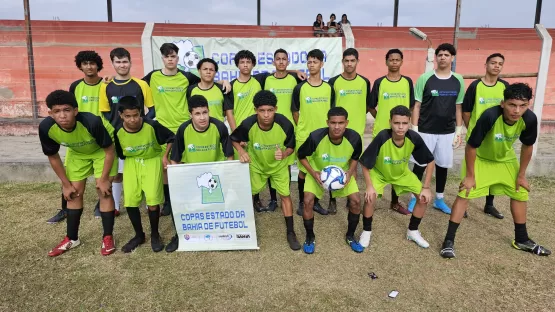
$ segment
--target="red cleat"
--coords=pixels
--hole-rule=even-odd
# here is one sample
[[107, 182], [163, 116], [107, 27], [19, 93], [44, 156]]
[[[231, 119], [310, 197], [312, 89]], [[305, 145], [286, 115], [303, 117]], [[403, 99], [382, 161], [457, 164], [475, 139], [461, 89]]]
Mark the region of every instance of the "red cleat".
[[59, 244], [50, 251], [48, 252], [48, 256], [53, 257], [59, 256], [60, 255], [64, 253], [70, 249], [74, 248], [80, 245], [80, 243], [79, 239], [75, 240], [68, 239], [70, 238], [66, 236]]
[[114, 253], [116, 249], [113, 237], [112, 235], [108, 235], [107, 237], [106, 235], [103, 239], [101, 250], [101, 254], [104, 256], [110, 255], [110, 254]]

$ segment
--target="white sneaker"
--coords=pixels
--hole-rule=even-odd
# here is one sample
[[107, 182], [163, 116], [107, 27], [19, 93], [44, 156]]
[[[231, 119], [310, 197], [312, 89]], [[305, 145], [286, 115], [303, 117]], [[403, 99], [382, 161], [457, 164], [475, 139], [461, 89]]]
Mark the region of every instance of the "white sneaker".
[[361, 245], [365, 248], [367, 248], [369, 246], [371, 237], [372, 231], [363, 231], [360, 236], [359, 241], [360, 245]]
[[410, 231], [412, 230], [407, 230], [407, 240], [413, 241], [419, 246], [423, 248], [427, 248], [429, 247], [429, 243], [422, 237], [420, 232], [418, 230]]

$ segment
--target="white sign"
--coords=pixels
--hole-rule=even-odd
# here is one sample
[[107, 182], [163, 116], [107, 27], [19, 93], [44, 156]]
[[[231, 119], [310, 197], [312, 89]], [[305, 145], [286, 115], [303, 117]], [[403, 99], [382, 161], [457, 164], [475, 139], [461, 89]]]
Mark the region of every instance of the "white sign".
[[173, 214], [179, 242], [178, 251], [235, 250], [258, 249], [255, 221], [252, 200], [249, 170], [248, 164], [243, 164], [238, 161], [223, 161], [219, 162], [174, 165], [168, 166], [168, 178]]

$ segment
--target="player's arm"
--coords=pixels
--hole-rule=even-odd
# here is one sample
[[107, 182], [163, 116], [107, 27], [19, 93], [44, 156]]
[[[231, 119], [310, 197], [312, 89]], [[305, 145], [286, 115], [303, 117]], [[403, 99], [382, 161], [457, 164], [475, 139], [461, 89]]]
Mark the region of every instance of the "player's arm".
[[379, 95], [378, 97], [379, 88], [382, 78], [378, 78], [374, 83], [373, 87], [370, 92], [368, 101], [367, 102], [367, 112], [369, 112], [376, 119], [377, 111], [376, 109], [378, 105], [378, 101]]
[[143, 80], [134, 79], [139, 85], [142, 91], [143, 96], [144, 100], [144, 105], [145, 111], [148, 110], [146, 116], [152, 119], [153, 118], [155, 117], [154, 104], [152, 93], [150, 86]]
[[320, 172], [315, 171], [310, 164], [307, 158], [315, 152], [317, 145], [316, 141], [314, 137], [314, 133], [311, 133], [305, 142], [299, 147], [298, 154], [298, 158], [300, 162], [305, 168], [310, 175], [315, 179], [317, 183], [323, 187], [322, 181], [320, 179]]
[[[366, 83], [366, 111], [369, 112], [371, 101], [371, 84], [369, 80], [365, 77], [362, 77], [363, 79]], [[373, 116], [375, 116], [374, 114]]]
[[[170, 155], [170, 164], [174, 165], [183, 163], [182, 160], [182, 156], [185, 149], [184, 133], [186, 126], [192, 122], [188, 121], [180, 126], [177, 131], [175, 135], [174, 140], [172, 144]], [[171, 149], [167, 148], [167, 152]]]
[[222, 148], [223, 154], [226, 158], [228, 160], [233, 160], [234, 158], [234, 152], [232, 142], [230, 138], [228, 130], [224, 123], [220, 122], [216, 123], [215, 123], [219, 132], [220, 139], [220, 143]]
[[420, 195], [420, 200], [427, 204], [431, 199], [431, 195], [430, 186], [433, 174], [435, 167], [435, 163], [433, 155], [430, 151], [421, 137], [418, 133], [410, 129], [405, 136], [412, 142], [414, 147], [412, 153], [411, 153], [416, 162], [420, 164], [427, 164], [426, 171], [425, 170], [426, 175], [425, 177]]
[[148, 123], [154, 128], [157, 142], [160, 146], [166, 144], [166, 150], [162, 158], [164, 170], [168, 168], [167, 167], [170, 162], [168, 157], [172, 147], [173, 141], [175, 140], [175, 136], [173, 132], [161, 124], [157, 121], [144, 120]]
[[526, 128], [521, 134], [519, 139], [522, 143], [521, 151], [520, 156], [520, 166], [517, 178], [516, 185], [516, 191], [519, 191], [520, 186], [524, 187], [528, 191], [530, 191], [530, 188], [526, 178], [526, 171], [529, 164], [531, 160], [533, 152], [533, 146], [537, 139], [537, 116], [528, 109], [522, 117], [525, 123]]
[[345, 135], [347, 139], [353, 147], [353, 152], [349, 164], [349, 168], [346, 174], [346, 183], [350, 182], [350, 178], [354, 176], [356, 178], [358, 159], [360, 158], [362, 151], [362, 139], [359, 134], [355, 131], [345, 131]]
[[472, 111], [473, 111], [475, 103], [476, 95], [476, 87], [480, 80], [476, 80], [470, 84], [464, 96], [462, 106], [462, 115], [463, 121], [467, 129], [468, 129]]
[[456, 100], [456, 128], [455, 135], [453, 143], [453, 148], [458, 148], [462, 142], [462, 134], [461, 136], [463, 124], [462, 111], [462, 105], [464, 98], [465, 89], [464, 80], [461, 75], [455, 74], [460, 83], [460, 89], [458, 93], [458, 96]]
[[118, 136], [117, 133], [119, 129], [118, 127], [114, 132], [114, 141], [116, 156], [120, 158], [121, 159], [125, 159], [124, 152], [123, 154], [123, 149], [121, 146], [121, 144]]
[[102, 114], [105, 118], [106, 120], [111, 121], [111, 110], [110, 103], [109, 103], [106, 91], [107, 84], [106, 83], [102, 83], [100, 87], [99, 96], [99, 109]]
[[299, 117], [300, 103], [300, 90], [302, 86], [302, 83], [299, 84], [293, 89], [291, 105], [291, 109], [294, 121], [297, 126], [298, 124]]
[[104, 126], [100, 117], [96, 117], [88, 121], [86, 125], [87, 130], [89, 131], [99, 146], [104, 149], [105, 155], [103, 168], [101, 176], [96, 182], [96, 186], [99, 190], [103, 196], [111, 196], [111, 189], [110, 172], [114, 164], [115, 154], [115, 148], [111, 137], [108, 131]]
[[421, 75], [417, 81], [416, 85], [414, 89], [414, 95], [415, 101], [414, 106], [412, 110], [411, 125], [412, 130], [417, 131], [418, 131], [418, 126], [420, 111], [421, 106], [424, 94], [424, 88], [427, 80], [427, 76], [424, 74], [425, 75]]
[[377, 195], [372, 183], [370, 170], [374, 168], [381, 146], [389, 139], [389, 135], [387, 130], [381, 130], [378, 134], [371, 142], [359, 159], [359, 163], [361, 164], [363, 174], [365, 181], [366, 186], [365, 199], [366, 202], [375, 202]]
[[246, 121], [251, 120], [250, 116], [248, 119], [244, 121], [233, 131], [231, 135], [231, 139], [233, 147], [237, 150], [241, 162], [246, 163], [250, 163], [250, 158], [247, 151], [241, 146], [241, 142], [248, 142], [249, 140], [248, 134], [250, 127], [247, 126]]
[[235, 130], [236, 126], [236, 123], [233, 111], [234, 109], [233, 91], [226, 94], [224, 93], [223, 88], [221, 88], [223, 95], [223, 112], [229, 125], [231, 130]]
[[[287, 135], [283, 144], [285, 148], [284, 152], [279, 147], [276, 151], [276, 160], [280, 160], [285, 159], [289, 156], [294, 153], [294, 149], [296, 143], [293, 124], [286, 118], [280, 115], [275, 117], [275, 122], [279, 124], [285, 133]], [[277, 158], [279, 153], [279, 159]]]

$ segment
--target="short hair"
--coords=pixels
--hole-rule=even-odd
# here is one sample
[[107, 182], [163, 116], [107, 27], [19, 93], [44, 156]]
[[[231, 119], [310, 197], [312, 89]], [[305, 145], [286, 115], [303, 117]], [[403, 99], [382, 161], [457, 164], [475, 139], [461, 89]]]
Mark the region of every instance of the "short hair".
[[131, 57], [129, 51], [124, 48], [119, 47], [114, 49], [110, 52], [110, 57], [111, 61], [113, 61], [115, 57], [120, 58], [120, 59], [126, 57], [131, 61]]
[[435, 53], [436, 57], [438, 55], [440, 51], [448, 51], [451, 55], [455, 56], [456, 54], [456, 50], [454, 46], [452, 44], [448, 43], [442, 43], [436, 48]]
[[174, 53], [178, 54], [179, 48], [173, 43], [165, 43], [160, 47], [160, 51], [163, 56], [167, 56], [172, 52], [176, 52]]
[[330, 20], [333, 16], [335, 20], [336, 16], [333, 12], [330, 16]]
[[527, 84], [525, 83], [518, 82], [516, 83], [510, 84], [509, 86], [505, 88], [504, 93], [504, 101], [513, 99], [516, 100], [529, 101], [533, 96], [533, 91], [531, 87]]
[[358, 51], [354, 48], [346, 48], [348, 49], [344, 50], [342, 58], [345, 59], [345, 57], [350, 56], [354, 56], [357, 60], [359, 59], [359, 55]]
[[192, 95], [188, 100], [188, 108], [190, 113], [192, 113], [193, 109], [196, 108], [200, 108], [204, 107], [208, 108], [208, 102], [206, 98], [204, 96], [200, 95]]
[[486, 60], [486, 63], [488, 63], [492, 58], [499, 57], [505, 61], [505, 57], [500, 53], [496, 53], [489, 55]]
[[200, 70], [202, 66], [202, 64], [207, 62], [213, 64], [215, 68], [215, 72], [218, 72], [218, 64], [213, 59], [209, 58], [204, 58], [200, 60], [197, 65], [197, 69]]
[[275, 94], [268, 90], [262, 90], [258, 92], [254, 95], [253, 102], [255, 108], [259, 108], [261, 106], [267, 105], [275, 107], [277, 104], [277, 98]]
[[254, 54], [251, 51], [247, 50], [241, 50], [235, 55], [234, 59], [235, 65], [238, 66], [241, 59], [250, 59], [254, 67], [255, 65], [256, 67], [256, 58]]
[[53, 91], [47, 96], [45, 101], [48, 108], [51, 109], [56, 105], [69, 105], [74, 108], [78, 108], [78, 104], [74, 94], [65, 90], [56, 90], [54, 91]]
[[392, 54], [399, 54], [401, 57], [402, 60], [403, 58], [404, 57], [402, 52], [401, 51], [401, 50], [394, 48], [396, 49], [391, 49], [386, 53], [385, 58], [387, 61], [389, 57]]
[[283, 53], [287, 55], [288, 57], [288, 54], [286, 50], [282, 48], [277, 49], [274, 53], [274, 59], [278, 53]]
[[307, 55], [307, 59], [313, 57], [311, 58], [315, 58], [321, 61], [322, 63], [324, 60], [324, 56], [323, 52], [319, 49], [314, 49], [310, 51], [309, 51]]
[[394, 115], [409, 117], [409, 118], [411, 117], [411, 113], [409, 109], [405, 106], [401, 105], [400, 105], [393, 107], [390, 111], [390, 119], [392, 119]]
[[77, 68], [81, 69], [81, 66], [83, 62], [92, 62], [96, 63], [99, 72], [103, 69], [103, 63], [102, 59], [99, 54], [94, 51], [90, 50], [86, 50], [84, 51], [80, 51], [75, 57], [75, 61]]
[[327, 116], [328, 121], [331, 117], [338, 116], [344, 116], [346, 120], [347, 118], [348, 120], [348, 112], [342, 107], [333, 107], [328, 111]]
[[124, 96], [118, 100], [118, 111], [122, 114], [124, 110], [128, 109], [130, 110], [135, 109], [140, 111], [141, 107], [136, 97], [132, 96]]

